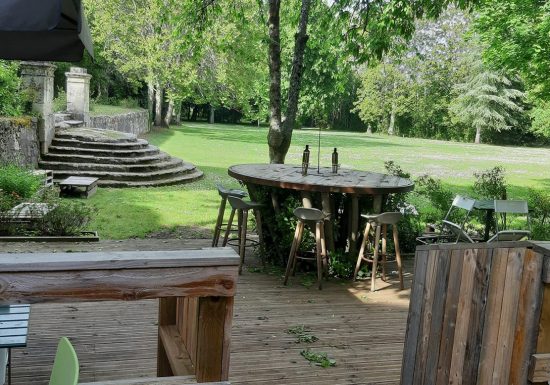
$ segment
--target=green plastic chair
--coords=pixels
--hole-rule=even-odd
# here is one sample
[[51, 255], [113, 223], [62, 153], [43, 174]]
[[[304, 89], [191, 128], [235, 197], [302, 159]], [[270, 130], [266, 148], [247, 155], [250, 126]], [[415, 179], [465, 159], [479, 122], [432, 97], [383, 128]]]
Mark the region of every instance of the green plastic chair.
[[78, 358], [74, 349], [68, 338], [62, 337], [59, 342], [50, 378], [49, 385], [77, 385], [79, 376], [79, 367]]

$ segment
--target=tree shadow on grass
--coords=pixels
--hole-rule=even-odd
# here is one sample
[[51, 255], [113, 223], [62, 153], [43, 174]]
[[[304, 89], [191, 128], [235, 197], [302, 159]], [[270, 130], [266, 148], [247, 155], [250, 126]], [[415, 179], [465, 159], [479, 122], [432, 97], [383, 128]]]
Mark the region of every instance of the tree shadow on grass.
[[[177, 132], [181, 132], [187, 135], [194, 135], [208, 140], [223, 141], [232, 141], [241, 143], [262, 144], [267, 143], [267, 129], [264, 127], [260, 127], [225, 125], [216, 125], [212, 126], [189, 123], [186, 123], [181, 126], [157, 130], [156, 133], [161, 133], [161, 137], [155, 137], [155, 143], [161, 145]], [[379, 147], [409, 147], [409, 145], [402, 143], [393, 143], [388, 138], [369, 136], [351, 132], [322, 131], [321, 136], [321, 145], [324, 147], [344, 147], [351, 148], [362, 147], [366, 148]], [[299, 146], [304, 146], [307, 144], [316, 144], [318, 139], [318, 130], [295, 130], [293, 134], [292, 145]]]

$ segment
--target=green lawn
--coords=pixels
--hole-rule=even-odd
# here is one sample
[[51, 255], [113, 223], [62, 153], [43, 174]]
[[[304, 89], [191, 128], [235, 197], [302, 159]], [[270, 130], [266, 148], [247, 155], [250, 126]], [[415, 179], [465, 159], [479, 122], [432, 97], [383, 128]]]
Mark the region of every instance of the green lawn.
[[[217, 182], [236, 187], [237, 183], [227, 175], [227, 167], [233, 164], [269, 161], [266, 141], [267, 129], [247, 126], [190, 123], [181, 126], [154, 132], [147, 136], [148, 140], [170, 154], [196, 164], [205, 174], [204, 180], [188, 185], [157, 188], [133, 189], [101, 189], [89, 202], [97, 206], [100, 213], [90, 228], [97, 229], [102, 237], [117, 239], [145, 236], [149, 232], [181, 226], [186, 228], [185, 236], [207, 235], [216, 217], [219, 201], [215, 186]], [[504, 166], [510, 186], [510, 197], [526, 197], [528, 187], [548, 188], [550, 184], [550, 175], [547, 170], [550, 163], [550, 150], [541, 148], [509, 147], [491, 146], [353, 133], [323, 131], [321, 164], [330, 165], [332, 148], [337, 146], [342, 166], [374, 171], [384, 171], [384, 161], [393, 160], [415, 176], [426, 174], [441, 178], [456, 192], [466, 192], [472, 184], [474, 172], [500, 165]], [[316, 162], [317, 130], [296, 130], [286, 163], [300, 163], [304, 145], [309, 144], [313, 147], [312, 158]]]
[[91, 116], [108, 115], [114, 115], [121, 114], [138, 111], [140, 111], [143, 109], [135, 108], [130, 108], [118, 106], [108, 105], [94, 104], [90, 113]]

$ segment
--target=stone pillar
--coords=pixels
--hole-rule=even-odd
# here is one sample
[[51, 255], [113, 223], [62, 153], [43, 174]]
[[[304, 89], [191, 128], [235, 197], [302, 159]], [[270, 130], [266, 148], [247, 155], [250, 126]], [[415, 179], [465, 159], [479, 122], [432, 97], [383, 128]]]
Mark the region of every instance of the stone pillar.
[[43, 154], [47, 153], [55, 133], [53, 110], [54, 84], [54, 73], [56, 66], [48, 62], [21, 62], [21, 89], [27, 91], [31, 98], [33, 111], [38, 113], [38, 137], [40, 144], [40, 150]]
[[90, 80], [92, 76], [88, 74], [86, 69], [77, 67], [71, 67], [69, 72], [65, 73], [67, 81], [66, 87], [67, 97], [67, 112], [71, 113], [74, 119], [81, 120], [83, 121], [85, 126], [89, 126], [90, 120], [89, 114], [90, 92]]

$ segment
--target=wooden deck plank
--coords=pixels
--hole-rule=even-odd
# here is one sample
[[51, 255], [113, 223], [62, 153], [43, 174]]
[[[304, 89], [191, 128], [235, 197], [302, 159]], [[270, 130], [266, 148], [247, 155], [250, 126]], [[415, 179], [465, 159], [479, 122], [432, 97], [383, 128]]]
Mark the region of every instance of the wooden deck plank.
[[[397, 385], [399, 381], [410, 290], [400, 291], [398, 278], [391, 276], [391, 287], [381, 281], [379, 292], [369, 293], [367, 282], [343, 283], [333, 280], [326, 284], [323, 291], [305, 287], [297, 281], [285, 288], [279, 274], [252, 273], [245, 271], [237, 284], [231, 342], [231, 358], [229, 380], [232, 384], [296, 384], [313, 383], [322, 385], [363, 384]], [[146, 300], [133, 302], [57, 303], [32, 305], [28, 344], [26, 348], [13, 350], [13, 385], [32, 385], [47, 384], [59, 336], [68, 336], [74, 344], [81, 363], [81, 382], [104, 381], [140, 377], [151, 377], [156, 375], [158, 300]], [[338, 363], [335, 367], [325, 368], [310, 365], [299, 353], [308, 347], [317, 352], [325, 352]], [[305, 324], [320, 341], [310, 344], [296, 344], [296, 337], [287, 333], [288, 328]], [[410, 287], [411, 274], [406, 277], [406, 287]]]

